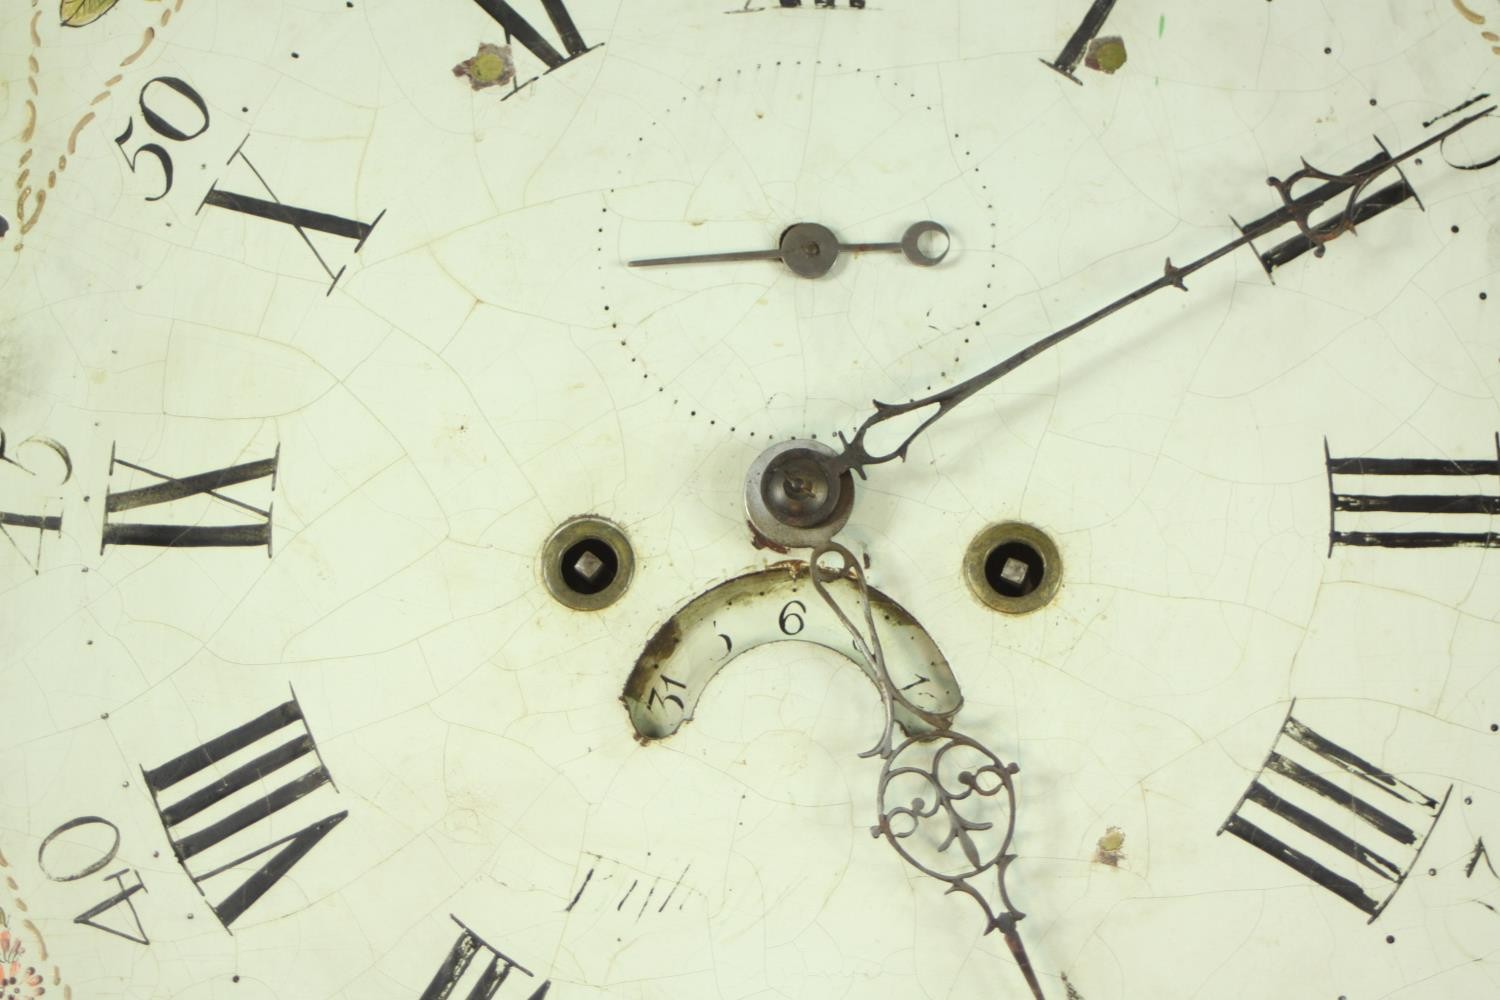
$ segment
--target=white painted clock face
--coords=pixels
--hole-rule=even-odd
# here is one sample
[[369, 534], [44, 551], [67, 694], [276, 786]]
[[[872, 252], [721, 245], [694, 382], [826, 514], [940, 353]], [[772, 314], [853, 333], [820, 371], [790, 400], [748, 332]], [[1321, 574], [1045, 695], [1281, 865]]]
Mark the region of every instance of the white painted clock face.
[[[1500, 247], [1499, 9], [1440, 2], [1404, 5], [1000, 4], [496, 0], [229, 5], [208, 0], [17, 0], [0, 13], [0, 155], [15, 192], [0, 217], [0, 998], [37, 998], [896, 998], [1482, 997], [1497, 993], [1500, 712], [1500, 339], [1494, 314]], [[838, 540], [860, 560], [883, 659], [872, 663], [807, 575], [808, 548], [780, 551], [747, 524], [746, 477], [766, 448], [805, 438], [838, 450], [887, 404], [937, 394], [1115, 303], [1120, 307], [985, 387], [910, 440], [906, 460], [868, 464]], [[633, 260], [773, 249], [794, 224], [825, 226], [843, 249], [816, 279], [775, 258], [632, 267]], [[979, 560], [966, 581], [965, 553], [987, 525], [1030, 524], [1057, 554]], [[929, 219], [945, 229], [933, 267], [855, 243], [889, 243]], [[995, 611], [1046, 570], [1061, 584], [1029, 614]], [[952, 746], [942, 790], [903, 765]], [[860, 630], [861, 587], [844, 580], [829, 591]], [[883, 453], [916, 425], [888, 422], [863, 439]]]

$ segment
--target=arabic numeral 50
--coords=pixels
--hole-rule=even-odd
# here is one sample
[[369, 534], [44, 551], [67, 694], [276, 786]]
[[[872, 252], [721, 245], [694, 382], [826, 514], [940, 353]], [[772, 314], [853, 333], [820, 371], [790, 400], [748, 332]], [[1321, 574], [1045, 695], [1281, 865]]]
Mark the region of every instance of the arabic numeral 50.
[[[139, 106], [146, 125], [159, 136], [175, 142], [189, 141], [203, 134], [209, 127], [210, 117], [206, 103], [200, 94], [186, 82], [176, 77], [156, 77], [142, 86], [139, 96]], [[164, 185], [160, 193], [144, 200], [153, 201], [162, 199], [172, 188], [174, 175], [172, 158], [165, 147], [155, 142], [141, 144], [133, 153], [127, 151], [125, 145], [133, 136], [134, 122], [128, 120], [126, 128], [115, 140], [131, 172], [136, 173], [138, 157], [142, 154], [148, 154], [156, 159], [163, 173]], [[201, 117], [201, 122], [193, 132], [186, 131], [171, 122], [148, 103], [148, 91], [157, 84], [174, 92], [191, 104]]]

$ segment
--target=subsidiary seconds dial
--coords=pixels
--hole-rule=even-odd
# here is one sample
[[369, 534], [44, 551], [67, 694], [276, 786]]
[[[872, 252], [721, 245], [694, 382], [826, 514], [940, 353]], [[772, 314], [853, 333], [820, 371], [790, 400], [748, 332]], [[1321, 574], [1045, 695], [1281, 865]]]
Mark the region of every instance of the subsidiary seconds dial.
[[844, 425], [872, 395], [911, 396], [953, 372], [966, 351], [982, 345], [983, 319], [1010, 267], [994, 251], [995, 218], [983, 153], [946, 122], [938, 77], [918, 71], [873, 72], [831, 61], [783, 59], [745, 65], [668, 97], [618, 164], [605, 199], [605, 232], [600, 244], [602, 296], [621, 358], [689, 414], [748, 436], [830, 432]]

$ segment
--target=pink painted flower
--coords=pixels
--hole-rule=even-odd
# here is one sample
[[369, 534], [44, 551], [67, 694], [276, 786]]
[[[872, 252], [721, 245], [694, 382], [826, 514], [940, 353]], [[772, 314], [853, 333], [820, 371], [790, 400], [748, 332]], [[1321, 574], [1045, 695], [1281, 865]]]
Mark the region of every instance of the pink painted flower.
[[44, 980], [34, 967], [22, 965], [20, 960], [25, 950], [21, 941], [13, 936], [8, 929], [0, 929], [0, 1000], [35, 1000], [45, 995]]

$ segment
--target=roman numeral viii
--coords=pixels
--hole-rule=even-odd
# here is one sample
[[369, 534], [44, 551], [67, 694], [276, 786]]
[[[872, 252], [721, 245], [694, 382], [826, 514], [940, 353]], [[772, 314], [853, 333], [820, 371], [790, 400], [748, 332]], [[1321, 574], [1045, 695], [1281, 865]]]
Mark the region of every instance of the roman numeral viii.
[[[276, 852], [211, 908], [226, 929], [279, 881], [349, 814], [345, 811], [331, 814], [287, 835], [241, 854], [242, 841], [222, 852], [237, 855], [195, 874], [188, 863], [258, 824], [267, 823], [272, 816], [332, 782], [295, 697], [256, 718], [143, 773], [177, 859], [202, 893], [206, 881], [269, 853]], [[237, 762], [219, 777], [188, 790], [178, 788], [205, 770], [232, 757]], [[272, 775], [299, 762], [313, 765], [304, 773], [273, 787]], [[212, 817], [205, 825], [189, 822], [205, 814]], [[192, 833], [178, 834], [183, 825], [195, 827]], [[181, 796], [164, 804], [168, 791]], [[244, 753], [263, 740], [267, 742], [250, 753]]]
[[[1335, 545], [1398, 548], [1481, 547], [1500, 548], [1500, 532], [1490, 529], [1489, 518], [1500, 515], [1500, 487], [1485, 493], [1481, 480], [1500, 477], [1500, 433], [1495, 438], [1496, 457], [1471, 460], [1371, 458], [1333, 458], [1324, 445], [1330, 492], [1330, 556]], [[1354, 516], [1384, 521], [1392, 530], [1352, 530], [1346, 522]], [[1430, 526], [1438, 521], [1470, 527], [1464, 531], [1432, 530]], [[1370, 492], [1372, 482], [1411, 490]], [[1350, 492], [1350, 482], [1363, 479], [1363, 492]], [[1446, 485], [1453, 484], [1449, 491], [1439, 491]]]
[[1314, 731], [1289, 713], [1260, 771], [1218, 833], [1229, 832], [1366, 913], [1372, 923], [1388, 905], [1414, 865], [1427, 836], [1446, 806], [1447, 791], [1440, 802]]

